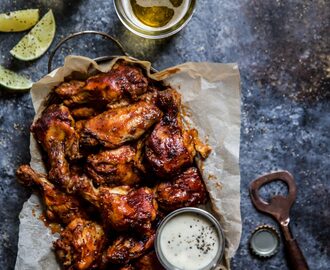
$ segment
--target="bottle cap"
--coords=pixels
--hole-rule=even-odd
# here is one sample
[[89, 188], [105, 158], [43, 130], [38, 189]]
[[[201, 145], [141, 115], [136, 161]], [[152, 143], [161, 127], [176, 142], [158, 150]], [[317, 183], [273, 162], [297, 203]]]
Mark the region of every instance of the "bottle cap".
[[280, 241], [280, 238], [278, 233], [274, 227], [267, 225], [264, 225], [257, 227], [252, 234], [251, 238], [250, 239], [250, 247], [253, 253], [258, 256], [260, 257], [267, 258], [272, 256], [276, 254], [277, 253]]

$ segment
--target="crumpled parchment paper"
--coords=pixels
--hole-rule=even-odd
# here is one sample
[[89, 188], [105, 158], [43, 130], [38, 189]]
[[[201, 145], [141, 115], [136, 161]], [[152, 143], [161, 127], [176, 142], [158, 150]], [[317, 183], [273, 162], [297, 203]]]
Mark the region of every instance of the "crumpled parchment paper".
[[[203, 63], [186, 63], [149, 75], [156, 79], [163, 79], [182, 94], [183, 103], [186, 109], [186, 121], [192, 126], [198, 129], [200, 137], [211, 145], [212, 151], [210, 155], [200, 166], [211, 200], [212, 213], [217, 216], [225, 233], [226, 241], [226, 246], [224, 259], [217, 269], [230, 269], [230, 260], [234, 255], [239, 245], [241, 233], [240, 194], [239, 150], [240, 134], [240, 81], [238, 68], [236, 64]], [[60, 269], [52, 248], [52, 242], [57, 238], [59, 234], [52, 234], [39, 217], [42, 213], [42, 205], [40, 200], [36, 195], [32, 195], [24, 205], [19, 217], [20, 221], [18, 248], [15, 270], [56, 270]], [[77, 56], [68, 56], [65, 60], [64, 66], [55, 70], [33, 85], [31, 92], [32, 99], [37, 119], [44, 108], [44, 103], [49, 92], [67, 77], [80, 76], [85, 77], [92, 72], [99, 71], [108, 71], [115, 60], [107, 64], [99, 65], [89, 58]], [[36, 142], [32, 135], [30, 140], [31, 166], [36, 170], [42, 173], [45, 169]], [[150, 62], [137, 61], [150, 70]], [[135, 61], [124, 58], [129, 61]]]

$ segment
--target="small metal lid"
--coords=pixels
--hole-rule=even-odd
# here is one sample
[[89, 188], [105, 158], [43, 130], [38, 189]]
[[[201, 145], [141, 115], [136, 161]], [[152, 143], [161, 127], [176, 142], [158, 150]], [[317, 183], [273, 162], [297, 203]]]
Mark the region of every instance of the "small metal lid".
[[253, 253], [254, 254], [260, 257], [265, 258], [271, 257], [277, 253], [280, 241], [280, 238], [278, 233], [274, 227], [267, 225], [263, 225], [258, 227], [257, 227], [252, 234], [252, 235], [250, 239], [250, 247]]

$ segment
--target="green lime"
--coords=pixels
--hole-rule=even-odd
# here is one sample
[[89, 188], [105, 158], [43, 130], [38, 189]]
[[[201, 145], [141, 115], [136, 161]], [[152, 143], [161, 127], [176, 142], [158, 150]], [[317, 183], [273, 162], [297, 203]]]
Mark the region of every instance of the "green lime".
[[51, 44], [53, 40], [55, 35], [55, 31], [56, 27], [55, 20], [52, 10], [49, 10], [43, 17], [32, 29], [29, 33], [22, 38], [19, 42], [10, 52], [15, 58], [25, 61], [33, 60], [38, 58], [45, 53]]
[[31, 28], [32, 27], [38, 22], [39, 18], [39, 10], [37, 9], [28, 9], [24, 10], [21, 10], [5, 13], [0, 14], [0, 31], [5, 32], [15, 32], [24, 31]]
[[5, 67], [0, 66], [0, 85], [4, 86], [6, 88], [13, 90], [26, 90], [31, 88], [33, 83], [32, 81], [25, 77], [10, 70], [3, 68]]

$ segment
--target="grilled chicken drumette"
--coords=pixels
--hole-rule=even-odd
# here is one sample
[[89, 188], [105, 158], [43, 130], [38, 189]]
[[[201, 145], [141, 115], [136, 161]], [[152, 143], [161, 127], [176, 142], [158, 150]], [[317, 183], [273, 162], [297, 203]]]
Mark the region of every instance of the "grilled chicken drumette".
[[81, 140], [82, 144], [90, 146], [101, 145], [108, 148], [116, 148], [128, 142], [138, 139], [154, 124], [160, 120], [162, 113], [155, 105], [142, 101], [138, 102], [128, 106], [111, 109], [86, 121], [82, 131]]
[[76, 270], [85, 270], [95, 268], [97, 267], [98, 260], [102, 254], [105, 242], [105, 234], [102, 227], [95, 222], [86, 219], [76, 218], [61, 232], [60, 238], [54, 244], [57, 256], [62, 263], [65, 269]]
[[182, 173], [172, 180], [165, 181], [158, 184], [156, 188], [156, 194], [158, 203], [160, 208], [165, 211], [169, 212], [177, 209], [183, 207], [193, 207], [206, 202], [207, 196], [206, 190], [202, 179], [196, 167], [191, 167]]
[[134, 270], [165, 270], [161, 264], [160, 263], [155, 252], [156, 251], [150, 251], [150, 252], [141, 257], [133, 263]]
[[158, 206], [153, 191], [147, 187], [134, 188], [127, 186], [119, 186], [112, 188], [102, 186], [98, 188], [94, 187], [90, 180], [81, 178], [78, 185], [75, 187], [78, 193], [95, 206], [97, 207], [102, 216], [104, 222], [109, 227], [119, 231], [129, 230], [131, 229], [142, 232], [145, 232], [151, 229], [152, 223], [156, 218]]
[[169, 177], [177, 174], [185, 168], [192, 165], [197, 150], [201, 152], [203, 157], [207, 157], [210, 150], [208, 146], [202, 144], [198, 139], [196, 129], [189, 130], [184, 127], [180, 112], [181, 100], [180, 94], [174, 90], [170, 89], [159, 93], [159, 106], [165, 113], [161, 120], [154, 128], [148, 139], [146, 141], [146, 158], [150, 166], [157, 175], [161, 177]]
[[79, 150], [79, 138], [74, 128], [75, 122], [66, 106], [62, 105], [53, 104], [44, 111], [39, 119], [32, 125], [31, 130], [36, 139], [47, 153], [50, 166], [49, 176], [51, 180], [60, 181], [65, 178], [69, 177], [70, 172], [68, 159], [75, 159], [80, 157]]
[[102, 257], [102, 264], [106, 265], [110, 263], [117, 264], [126, 264], [131, 261], [139, 257], [144, 254], [153, 247], [155, 236], [155, 232], [153, 229], [142, 234], [134, 234], [130, 233], [118, 236], [108, 248], [107, 248]]
[[62, 224], [68, 224], [76, 218], [86, 218], [87, 216], [86, 212], [83, 207], [81, 201], [75, 196], [62, 192], [51, 183], [47, 179], [45, 175], [37, 173], [28, 165], [23, 165], [18, 168], [17, 173], [17, 177], [20, 183], [25, 186], [32, 187], [37, 187], [41, 191], [43, 200], [46, 207], [46, 213], [48, 220], [58, 222]]
[[77, 81], [65, 82], [55, 89], [55, 92], [64, 100], [64, 104], [68, 106], [82, 104], [95, 103], [99, 105], [117, 102], [125, 97], [128, 97], [134, 100], [140, 95], [148, 91], [148, 79], [145, 77], [141, 68], [126, 62], [120, 62], [115, 64], [109, 72], [96, 75], [89, 78], [85, 82]]
[[113, 150], [108, 150], [102, 151], [96, 154], [89, 155], [87, 159], [87, 165], [86, 167], [87, 171], [94, 181], [101, 185], [115, 186], [122, 185], [127, 185], [131, 186], [136, 184], [140, 182], [141, 178], [141, 174], [144, 170], [144, 166], [142, 164], [142, 149], [143, 143], [141, 142], [138, 144], [133, 146], [129, 145], [125, 145]]

